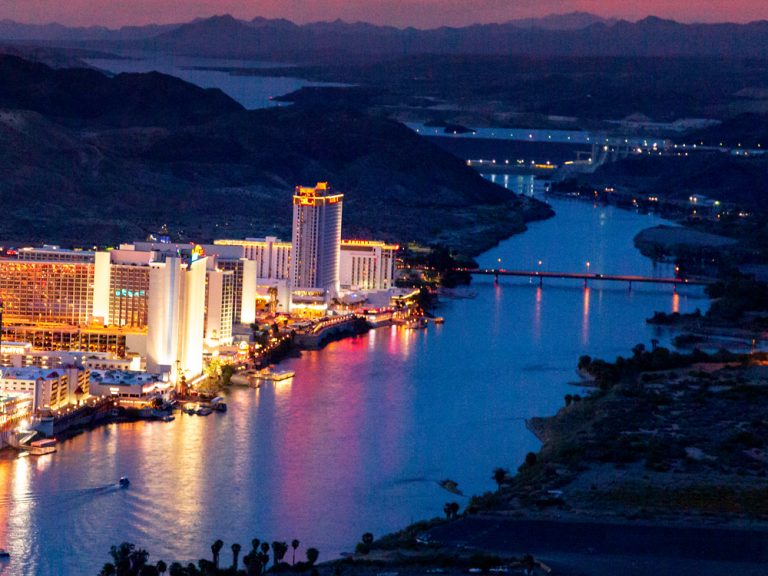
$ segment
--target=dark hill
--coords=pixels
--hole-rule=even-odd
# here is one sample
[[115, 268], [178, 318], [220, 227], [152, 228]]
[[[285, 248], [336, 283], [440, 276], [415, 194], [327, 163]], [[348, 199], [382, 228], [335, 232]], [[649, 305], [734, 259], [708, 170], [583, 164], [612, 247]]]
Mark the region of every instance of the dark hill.
[[[209, 93], [160, 74], [132, 75], [130, 89], [105, 77], [85, 84], [72, 78], [94, 79], [98, 72], [78, 70], [58, 82], [60, 72], [11, 60], [0, 60], [0, 79], [24, 69], [28, 90], [35, 89], [35, 111], [16, 88], [9, 90], [0, 82], [4, 111], [0, 109], [0, 201], [4, 207], [0, 236], [5, 242], [57, 242], [65, 244], [110, 244], [142, 236], [166, 223], [178, 238], [200, 240], [274, 233], [287, 236], [290, 224], [292, 187], [327, 180], [345, 195], [345, 234], [400, 241], [443, 242], [472, 253], [488, 247], [507, 235], [524, 229], [524, 215], [544, 216], [549, 213], [541, 205], [520, 199], [481, 178], [463, 162], [426, 141], [398, 123], [351, 110], [297, 107], [245, 112], [223, 100], [223, 105], [206, 114]], [[176, 92], [185, 95], [185, 108], [170, 122], [159, 115], [173, 103]], [[98, 114], [77, 102], [88, 97], [101, 108]], [[121, 87], [123, 96], [108, 92]], [[146, 110], [136, 102], [148, 102]]]
[[131, 126], [172, 126], [201, 122], [213, 116], [242, 110], [242, 106], [217, 89], [203, 89], [173, 77], [159, 74], [121, 74], [111, 78], [96, 70], [80, 68], [52, 69], [46, 65], [29, 61], [12, 55], [0, 55], [0, 108], [32, 110], [48, 117], [70, 122], [126, 127]]

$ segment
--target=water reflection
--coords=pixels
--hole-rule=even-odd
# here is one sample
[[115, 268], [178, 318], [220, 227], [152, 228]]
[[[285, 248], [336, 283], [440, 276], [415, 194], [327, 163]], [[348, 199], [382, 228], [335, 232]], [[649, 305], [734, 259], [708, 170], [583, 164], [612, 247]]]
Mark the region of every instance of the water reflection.
[[[207, 417], [179, 415], [174, 422], [113, 425], [68, 440], [46, 461], [0, 457], [0, 546], [12, 550], [11, 574], [60, 575], [97, 573], [111, 545], [129, 540], [148, 548], [153, 558], [197, 560], [216, 538], [247, 545], [251, 538], [291, 540], [318, 547], [326, 560], [352, 548], [363, 532], [385, 533], [421, 518], [437, 516], [449, 495], [437, 483], [444, 478], [454, 478], [467, 495], [492, 489], [491, 470], [498, 465], [514, 469], [538, 443], [523, 425], [526, 417], [552, 413], [561, 405], [580, 354], [612, 358], [653, 337], [668, 343], [670, 335], [648, 326], [644, 320], [656, 310], [685, 312], [706, 305], [699, 291], [687, 288], [670, 298], [669, 289], [645, 285], [629, 291], [622, 285], [548, 280], [542, 287], [525, 279], [481, 278], [472, 283], [474, 297], [444, 301], [439, 313], [447, 323], [420, 331], [388, 327], [286, 361], [285, 368], [296, 371], [294, 379], [265, 385], [260, 389], [236, 388], [227, 393], [228, 412]], [[481, 266], [504, 260], [504, 266], [526, 268], [546, 261], [548, 270], [583, 270], [586, 250], [596, 270], [609, 273], [669, 274], [663, 265], [655, 268], [632, 248], [632, 238], [641, 228], [659, 223], [660, 219], [583, 203], [562, 201], [555, 204], [558, 218], [531, 225], [528, 233], [511, 238], [479, 258]], [[122, 474], [131, 476], [130, 490], [109, 489]], [[23, 563], [36, 561], [30, 572]]]
[[583, 291], [583, 310], [581, 332], [581, 342], [584, 347], [589, 344], [589, 312], [591, 288], [585, 284]]

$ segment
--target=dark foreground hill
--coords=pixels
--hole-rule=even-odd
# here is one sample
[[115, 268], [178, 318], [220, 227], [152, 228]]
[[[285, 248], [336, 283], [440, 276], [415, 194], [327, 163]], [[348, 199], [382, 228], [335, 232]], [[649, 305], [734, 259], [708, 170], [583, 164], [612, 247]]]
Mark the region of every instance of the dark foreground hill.
[[[434, 146], [396, 122], [345, 109], [289, 108], [247, 112], [220, 92], [206, 91], [160, 74], [119, 76], [111, 79], [92, 71], [55, 71], [37, 63], [26, 68], [16, 59], [0, 57], [0, 79], [15, 78], [13, 85], [0, 80], [0, 192], [4, 215], [0, 221], [0, 238], [7, 242], [57, 242], [65, 244], [108, 244], [145, 235], [165, 224], [182, 240], [271, 233], [286, 234], [290, 225], [292, 188], [326, 179], [345, 194], [345, 235], [377, 236], [396, 241], [444, 242], [472, 253], [524, 228], [524, 211], [546, 216], [546, 209], [522, 201], [478, 176], [460, 160]], [[88, 79], [88, 83], [72, 81], [72, 77]]]

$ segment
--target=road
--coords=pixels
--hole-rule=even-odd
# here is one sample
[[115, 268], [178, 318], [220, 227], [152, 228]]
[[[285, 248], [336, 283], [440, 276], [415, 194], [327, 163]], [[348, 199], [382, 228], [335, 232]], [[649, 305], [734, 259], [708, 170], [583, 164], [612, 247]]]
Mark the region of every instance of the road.
[[768, 572], [768, 529], [754, 530], [700, 527], [658, 526], [635, 524], [513, 519], [484, 516], [473, 516], [434, 528], [429, 533], [433, 539], [448, 545], [474, 547], [501, 554], [520, 555], [529, 553], [553, 567], [555, 574], [584, 575], [657, 576], [662, 575], [689, 576], [765, 576]]

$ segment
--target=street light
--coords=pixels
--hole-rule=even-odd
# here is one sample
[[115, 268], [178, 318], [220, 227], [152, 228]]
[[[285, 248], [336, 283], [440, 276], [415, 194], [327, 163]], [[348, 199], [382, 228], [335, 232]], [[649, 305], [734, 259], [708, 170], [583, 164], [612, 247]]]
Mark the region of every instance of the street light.
[[589, 273], [591, 264], [590, 261], [587, 261], [586, 264], [587, 273]]

